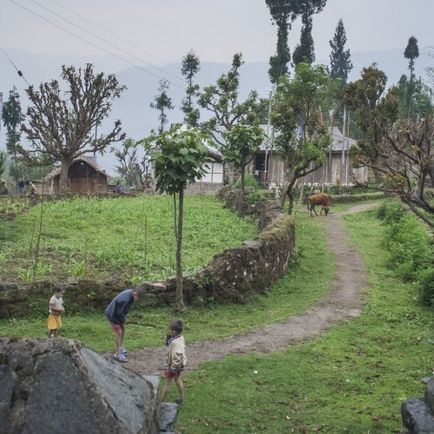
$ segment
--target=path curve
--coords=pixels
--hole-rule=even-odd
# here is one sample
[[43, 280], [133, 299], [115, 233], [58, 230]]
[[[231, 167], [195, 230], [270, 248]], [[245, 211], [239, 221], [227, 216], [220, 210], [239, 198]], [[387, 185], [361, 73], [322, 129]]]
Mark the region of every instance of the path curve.
[[[263, 354], [282, 349], [307, 339], [321, 335], [335, 323], [341, 321], [356, 317], [361, 314], [362, 302], [361, 289], [367, 287], [367, 274], [361, 257], [357, 250], [351, 246], [343, 229], [343, 215], [364, 211], [378, 205], [375, 204], [356, 205], [343, 213], [331, 214], [323, 220], [327, 236], [327, 247], [336, 257], [335, 274], [330, 287], [325, 296], [315, 305], [302, 313], [291, 316], [283, 322], [269, 324], [254, 330], [218, 340], [198, 341], [187, 345], [189, 363], [188, 370], [193, 370], [204, 362], [221, 359], [230, 354], [258, 353]], [[136, 350], [130, 353], [128, 367], [141, 374], [154, 374], [159, 372], [166, 354], [165, 347]]]

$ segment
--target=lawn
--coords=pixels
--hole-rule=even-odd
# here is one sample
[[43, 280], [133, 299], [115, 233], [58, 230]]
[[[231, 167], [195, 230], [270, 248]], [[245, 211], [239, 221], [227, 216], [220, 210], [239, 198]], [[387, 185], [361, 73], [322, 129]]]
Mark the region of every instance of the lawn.
[[[175, 243], [173, 233], [172, 200], [169, 196], [146, 195], [132, 198], [96, 199], [80, 198], [45, 203], [31, 208], [26, 212], [18, 213], [17, 218], [11, 221], [0, 220], [0, 280], [28, 282], [32, 276], [32, 263], [37, 246], [41, 212], [42, 218], [39, 261], [36, 278], [54, 278], [61, 280], [71, 277], [106, 279], [114, 276], [135, 282], [165, 278], [175, 274]], [[202, 196], [186, 197], [184, 239], [184, 267], [186, 272], [190, 272], [206, 264], [216, 254], [227, 248], [237, 246], [244, 240], [254, 238], [257, 234], [256, 224], [249, 219], [241, 220], [233, 213], [223, 207], [216, 198]], [[19, 202], [1, 204], [5, 199], [0, 199], [0, 208], [19, 210]]]
[[[329, 285], [333, 275], [333, 257], [326, 249], [324, 233], [321, 228], [321, 219], [311, 218], [305, 213], [298, 213], [296, 231], [298, 263], [289, 269], [285, 277], [274, 284], [265, 295], [255, 296], [246, 305], [233, 305], [223, 306], [211, 305], [204, 308], [190, 308], [183, 314], [182, 319], [185, 325], [185, 333], [189, 342], [209, 338], [213, 339], [228, 336], [269, 323], [281, 320], [292, 314], [305, 310], [323, 295]], [[161, 345], [162, 337], [173, 314], [169, 309], [148, 309], [135, 306], [130, 313], [125, 345], [130, 349]], [[102, 313], [83, 315], [65, 315], [63, 319], [64, 327], [62, 334], [67, 337], [79, 339], [89, 346], [99, 351], [105, 351], [112, 348], [112, 336], [107, 327], [106, 319]], [[45, 316], [16, 320], [17, 319], [0, 320], [0, 335], [23, 337], [36, 337], [45, 335]], [[66, 312], [68, 308], [68, 294], [65, 298]]]
[[422, 396], [424, 388], [420, 378], [431, 374], [433, 367], [433, 311], [420, 307], [417, 290], [412, 284], [404, 284], [386, 267], [387, 255], [381, 244], [383, 228], [372, 211], [345, 217], [347, 229], [354, 243], [361, 251], [369, 269], [370, 289], [365, 293], [366, 303], [361, 317], [336, 326], [322, 337], [267, 356], [230, 356], [221, 361], [204, 364], [196, 371], [186, 377], [186, 402], [180, 415], [179, 432], [188, 434], [225, 433], [311, 433], [318, 432], [362, 434], [402, 433], [400, 410], [401, 401], [412, 396]]

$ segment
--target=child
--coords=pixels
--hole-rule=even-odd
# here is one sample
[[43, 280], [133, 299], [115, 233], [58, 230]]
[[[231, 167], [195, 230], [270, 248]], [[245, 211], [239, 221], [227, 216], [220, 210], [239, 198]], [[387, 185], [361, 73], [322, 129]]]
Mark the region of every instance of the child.
[[113, 357], [113, 359], [119, 362], [128, 362], [127, 353], [126, 349], [122, 346], [125, 332], [125, 324], [128, 312], [133, 304], [145, 295], [145, 288], [139, 288], [134, 290], [130, 289], [127, 289], [118, 294], [107, 307], [105, 311], [106, 316], [109, 321], [111, 328], [115, 335], [115, 345], [116, 351]]
[[173, 320], [170, 324], [168, 334], [166, 335], [165, 344], [168, 348], [167, 358], [165, 364], [165, 369], [164, 373], [165, 381], [161, 396], [161, 401], [165, 401], [168, 392], [173, 379], [174, 378], [179, 391], [179, 398], [175, 402], [181, 405], [184, 401], [184, 386], [181, 378], [181, 374], [187, 362], [185, 350], [185, 341], [182, 334], [183, 328], [183, 323], [179, 320]]
[[60, 287], [56, 289], [49, 302], [48, 330], [48, 337], [56, 337], [58, 334], [58, 332], [62, 325], [61, 314], [64, 313], [63, 301], [64, 287]]

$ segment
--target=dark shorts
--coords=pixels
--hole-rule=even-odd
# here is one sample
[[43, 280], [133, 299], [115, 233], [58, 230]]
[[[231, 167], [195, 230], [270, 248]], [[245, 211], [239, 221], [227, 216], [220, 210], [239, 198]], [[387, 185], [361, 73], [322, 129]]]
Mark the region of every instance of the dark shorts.
[[180, 369], [180, 370], [173, 371], [169, 370], [165, 370], [164, 373], [164, 377], [170, 379], [175, 379], [179, 378], [183, 370], [184, 369]]

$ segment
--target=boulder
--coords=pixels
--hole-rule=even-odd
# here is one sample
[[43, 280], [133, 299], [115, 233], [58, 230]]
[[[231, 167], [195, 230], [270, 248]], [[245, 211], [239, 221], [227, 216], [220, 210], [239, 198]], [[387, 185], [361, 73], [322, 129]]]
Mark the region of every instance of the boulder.
[[120, 365], [108, 360], [74, 340], [56, 339], [15, 340], [7, 338], [0, 338], [0, 433], [64, 434], [75, 434], [79, 433], [94, 434], [110, 433], [135, 434], [143, 433], [151, 434], [160, 432], [159, 419], [159, 408], [156, 383], [138, 375]]
[[434, 434], [434, 417], [424, 400], [416, 398], [411, 398], [402, 403], [401, 410], [402, 418], [404, 425], [409, 431], [412, 434]]

